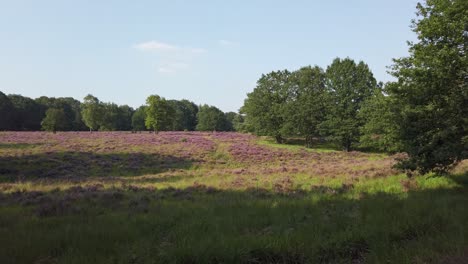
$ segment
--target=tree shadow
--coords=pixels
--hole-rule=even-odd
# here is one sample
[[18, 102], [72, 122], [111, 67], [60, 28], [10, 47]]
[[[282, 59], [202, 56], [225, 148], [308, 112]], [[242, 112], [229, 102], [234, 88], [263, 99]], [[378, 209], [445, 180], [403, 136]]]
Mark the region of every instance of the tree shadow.
[[24, 149], [33, 148], [37, 146], [43, 145], [43, 143], [0, 143], [0, 149], [7, 149], [5, 150], [12, 149]]
[[[313, 188], [307, 191], [287, 190], [277, 191], [255, 188], [244, 190], [224, 190], [198, 184], [182, 189], [173, 188], [157, 189], [125, 185], [120, 188], [106, 189], [102, 186], [90, 185], [49, 192], [18, 192], [2, 195], [0, 204], [26, 206], [40, 219], [54, 218], [59, 225], [69, 225], [70, 216], [78, 219], [74, 223], [81, 223], [81, 219], [94, 219], [95, 228], [105, 228], [110, 233], [98, 243], [111, 246], [126, 242], [132, 250], [131, 255], [143, 258], [142, 262], [150, 259], [176, 263], [368, 263], [393, 260], [393, 263], [406, 262], [400, 255], [408, 254], [408, 258], [413, 257], [412, 250], [419, 250], [415, 254], [423, 259], [431, 249], [443, 255], [462, 246], [467, 231], [464, 223], [468, 216], [464, 206], [467, 198], [468, 176], [461, 176], [459, 188], [443, 189], [409, 190], [404, 196], [388, 193], [363, 193], [358, 197], [352, 197], [353, 187], [345, 187], [332, 192], [329, 188]], [[89, 254], [85, 245], [90, 241], [72, 242], [73, 232], [65, 236], [58, 233], [63, 251], [83, 255]], [[147, 230], [144, 234], [131, 240], [125, 235], [125, 230]], [[46, 236], [50, 235], [51, 229], [31, 229]], [[112, 226], [113, 219], [122, 217], [133, 221], [118, 221], [119, 226]], [[21, 236], [12, 241], [13, 245], [22, 245]], [[116, 251], [117, 256], [124, 262], [126, 255]], [[144, 251], [149, 245], [156, 245], [149, 251]], [[435, 248], [431, 241], [439, 241]], [[433, 245], [427, 249], [420, 245]], [[13, 259], [12, 254], [2, 254]], [[85, 232], [94, 232], [92, 227]], [[107, 213], [112, 218], [104, 218]], [[32, 241], [33, 245], [41, 241]]]
[[76, 179], [89, 177], [122, 176], [137, 176], [147, 174], [156, 174], [176, 169], [189, 169], [195, 160], [189, 160], [178, 157], [168, 155], [135, 153], [117, 153], [107, 154], [87, 152], [53, 152], [19, 156], [21, 157], [9, 156], [4, 156], [0, 157], [0, 182], [4, 182], [20, 180], [45, 179], [51, 178], [56, 179]]

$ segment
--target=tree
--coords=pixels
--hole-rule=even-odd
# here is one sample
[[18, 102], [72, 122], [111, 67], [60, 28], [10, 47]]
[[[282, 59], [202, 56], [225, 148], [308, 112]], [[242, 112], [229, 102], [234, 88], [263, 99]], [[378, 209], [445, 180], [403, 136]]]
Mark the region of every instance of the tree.
[[48, 108], [54, 108], [63, 109], [66, 117], [66, 124], [64, 130], [68, 130], [79, 131], [87, 129], [83, 122], [81, 114], [81, 102], [75, 99], [70, 97], [62, 98], [58, 98], [42, 96], [34, 100], [41, 106], [41, 110], [44, 114]]
[[9, 130], [13, 128], [13, 118], [15, 113], [15, 109], [9, 98], [3, 93], [0, 90], [0, 130]]
[[301, 68], [297, 71], [293, 72], [290, 81], [291, 99], [285, 107], [285, 128], [282, 130], [291, 135], [300, 135], [305, 137], [306, 145], [307, 147], [311, 147], [313, 137], [319, 136], [318, 126], [323, 122], [325, 115], [325, 103], [324, 99], [325, 89], [325, 72], [318, 66], [313, 67], [310, 66]]
[[357, 64], [350, 58], [342, 59], [336, 58], [326, 71], [327, 107], [327, 113], [324, 122], [321, 123], [320, 128], [323, 135], [327, 136], [329, 140], [334, 141], [341, 145], [345, 151], [350, 151], [353, 143], [359, 142], [360, 132], [360, 128], [363, 124], [363, 120], [357, 117], [363, 102], [374, 94], [377, 84], [375, 79], [367, 64], [361, 61]]
[[133, 113], [131, 122], [133, 130], [136, 131], [142, 131], [146, 130], [145, 122], [146, 116], [146, 106], [139, 106], [141, 107], [137, 108], [135, 112]]
[[133, 108], [127, 105], [122, 105], [118, 107], [117, 124], [117, 130], [122, 131], [128, 131], [132, 129], [132, 117], [134, 112]]
[[369, 148], [380, 151], [389, 152], [393, 152], [393, 153], [402, 151], [402, 145], [398, 135], [398, 119], [394, 112], [395, 112], [394, 105], [392, 101], [394, 99], [390, 96], [386, 96], [382, 90], [378, 89], [373, 96], [364, 102], [357, 116], [364, 121], [364, 125], [360, 129], [361, 134], [360, 141], [360, 146]]
[[225, 114], [225, 121], [226, 119], [225, 130], [228, 131], [235, 131], [234, 126], [234, 120], [238, 120], [237, 119], [238, 114], [234, 112], [228, 112], [226, 113]]
[[409, 57], [395, 59], [390, 73], [398, 80], [389, 86], [389, 93], [395, 106], [398, 123], [398, 134], [402, 141], [404, 151], [408, 153], [409, 158], [399, 164], [402, 169], [411, 170], [416, 170], [422, 173], [433, 171], [443, 173], [459, 161], [468, 157], [468, 94], [467, 77], [468, 61], [467, 57], [468, 29], [468, 2], [464, 0], [428, 0], [424, 3], [417, 5], [417, 19], [412, 21], [412, 28], [418, 37], [418, 42], [409, 44]]
[[13, 125], [12, 129], [17, 130], [24, 130], [31, 131], [40, 130], [41, 126], [41, 122], [44, 117], [45, 113], [42, 109], [40, 105], [31, 98], [18, 95], [8, 95], [8, 97], [15, 109], [12, 119], [13, 120], [12, 125]]
[[279, 144], [283, 142], [285, 118], [284, 117], [284, 109], [291, 96], [289, 87], [290, 83], [291, 73], [286, 70], [283, 71], [277, 71], [264, 75], [257, 81], [257, 85], [252, 93], [247, 94], [247, 99], [245, 99], [244, 104], [241, 110], [246, 116], [246, 123], [256, 134], [261, 135], [273, 136]]
[[248, 130], [244, 122], [245, 122], [244, 117], [241, 113], [237, 114], [236, 115], [232, 121], [232, 123], [234, 131], [241, 132], [248, 132]]
[[119, 130], [118, 124], [119, 122], [119, 107], [117, 104], [113, 103], [102, 103], [102, 116], [98, 122], [99, 128], [99, 130], [108, 131], [114, 131]]
[[42, 129], [46, 131], [50, 131], [54, 133], [59, 130], [63, 130], [66, 128], [67, 122], [66, 116], [64, 110], [62, 109], [53, 108], [49, 108], [46, 112], [46, 117], [41, 121]]
[[84, 98], [81, 113], [82, 118], [83, 116], [83, 121], [85, 124], [89, 129], [89, 131], [98, 130], [99, 126], [102, 121], [104, 113], [102, 104], [99, 100], [99, 99], [89, 94]]
[[198, 123], [196, 129], [199, 131], [227, 131], [228, 127], [227, 126], [227, 122], [225, 114], [219, 109], [213, 106], [205, 105], [199, 106], [198, 119]]
[[98, 129], [100, 124], [102, 121], [104, 112], [103, 110], [103, 106], [99, 99], [95, 97], [90, 94], [88, 94], [84, 99], [82, 106], [82, 110], [81, 113], [83, 120], [85, 124], [90, 130], [90, 131]]
[[174, 110], [165, 98], [161, 97], [157, 95], [152, 95], [147, 98], [146, 103], [147, 103], [145, 124], [148, 129], [152, 129], [156, 133], [160, 131], [169, 130], [171, 129], [172, 121], [173, 116], [174, 118]]
[[193, 131], [196, 129], [197, 121], [198, 106], [194, 103], [190, 101], [184, 99], [182, 100], [170, 100], [168, 101], [174, 109], [175, 113], [173, 120], [173, 125], [172, 130], [177, 131], [182, 131], [184, 130]]

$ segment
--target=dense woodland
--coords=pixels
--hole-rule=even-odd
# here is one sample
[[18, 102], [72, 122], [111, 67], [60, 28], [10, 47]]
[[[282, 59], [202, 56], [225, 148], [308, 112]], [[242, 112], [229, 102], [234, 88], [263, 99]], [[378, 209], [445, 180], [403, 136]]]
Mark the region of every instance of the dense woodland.
[[43, 96], [35, 99], [15, 94], [6, 95], [0, 91], [0, 130], [23, 131], [35, 131], [39, 130], [54, 131], [120, 131], [143, 131], [147, 130], [156, 131], [216, 131], [233, 131], [240, 117], [234, 112], [225, 113], [216, 107], [207, 105], [199, 105], [187, 100], [167, 100], [158, 96], [149, 96], [147, 100], [148, 104], [135, 109], [127, 105], [118, 105], [114, 103], [101, 102], [98, 98], [88, 94], [82, 102], [70, 97], [64, 98], [56, 98]]
[[430, 171], [445, 172], [456, 163], [468, 157], [468, 90], [467, 83], [468, 1], [429, 1], [425, 4], [418, 4], [418, 17], [411, 26], [418, 37], [417, 43], [409, 43], [409, 57], [395, 59], [388, 71], [396, 80], [384, 84], [375, 79], [367, 64], [362, 61], [357, 62], [350, 58], [337, 58], [325, 69], [318, 66], [307, 66], [295, 71], [280, 70], [261, 75], [253, 92], [249, 93], [239, 113], [225, 113], [213, 106], [203, 105], [199, 106], [188, 100], [168, 100], [156, 95], [149, 96], [145, 105], [135, 109], [128, 106], [102, 102], [90, 94], [81, 102], [72, 98], [56, 98], [42, 97], [33, 99], [17, 95], [6, 95], [0, 92], [0, 130], [41, 130], [56, 131], [101, 130], [166, 131], [170, 130], [229, 131], [251, 132], [258, 135], [273, 136], [279, 144], [289, 137], [303, 137], [308, 147], [312, 147], [316, 139], [325, 139], [338, 145], [347, 151], [358, 148], [367, 148], [387, 152], [405, 152], [409, 156], [399, 163], [400, 168], [409, 171], [426, 172]]

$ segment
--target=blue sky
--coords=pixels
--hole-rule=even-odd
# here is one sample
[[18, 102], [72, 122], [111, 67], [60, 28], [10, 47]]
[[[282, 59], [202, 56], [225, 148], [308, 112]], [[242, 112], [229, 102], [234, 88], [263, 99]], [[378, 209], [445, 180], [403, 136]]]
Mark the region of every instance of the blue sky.
[[189, 99], [198, 104], [206, 103], [216, 106], [225, 111], [237, 111], [242, 105], [247, 93], [252, 91], [262, 73], [283, 69], [294, 70], [307, 65], [318, 65], [325, 68], [335, 57], [347, 57], [367, 62], [378, 81], [392, 80], [386, 71], [394, 58], [408, 55], [406, 40], [414, 40], [415, 36], [409, 27], [411, 19], [415, 18], [416, 0], [380, 0], [278, 1], [272, 0], [214, 1], [73, 0], [29, 0], [0, 0], [0, 92], [26, 95], [33, 98], [43, 95], [57, 97], [70, 96], [80, 100], [89, 92], [103, 101], [129, 105], [135, 107], [144, 104], [146, 97], [151, 94], [157, 94], [170, 99]]

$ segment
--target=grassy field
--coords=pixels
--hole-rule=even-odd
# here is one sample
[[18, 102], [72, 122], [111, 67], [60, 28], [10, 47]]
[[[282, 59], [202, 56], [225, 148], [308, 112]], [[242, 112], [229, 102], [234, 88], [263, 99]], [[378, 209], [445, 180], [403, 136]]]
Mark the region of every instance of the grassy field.
[[409, 179], [392, 168], [396, 157], [383, 154], [338, 151], [324, 145], [312, 150], [295, 145], [277, 145], [268, 139], [233, 133], [167, 132], [157, 134], [113, 132], [72, 132], [55, 134], [38, 132], [0, 132], [0, 263], [272, 263], [468, 263], [468, 162], [462, 162], [449, 176], [423, 175]]

